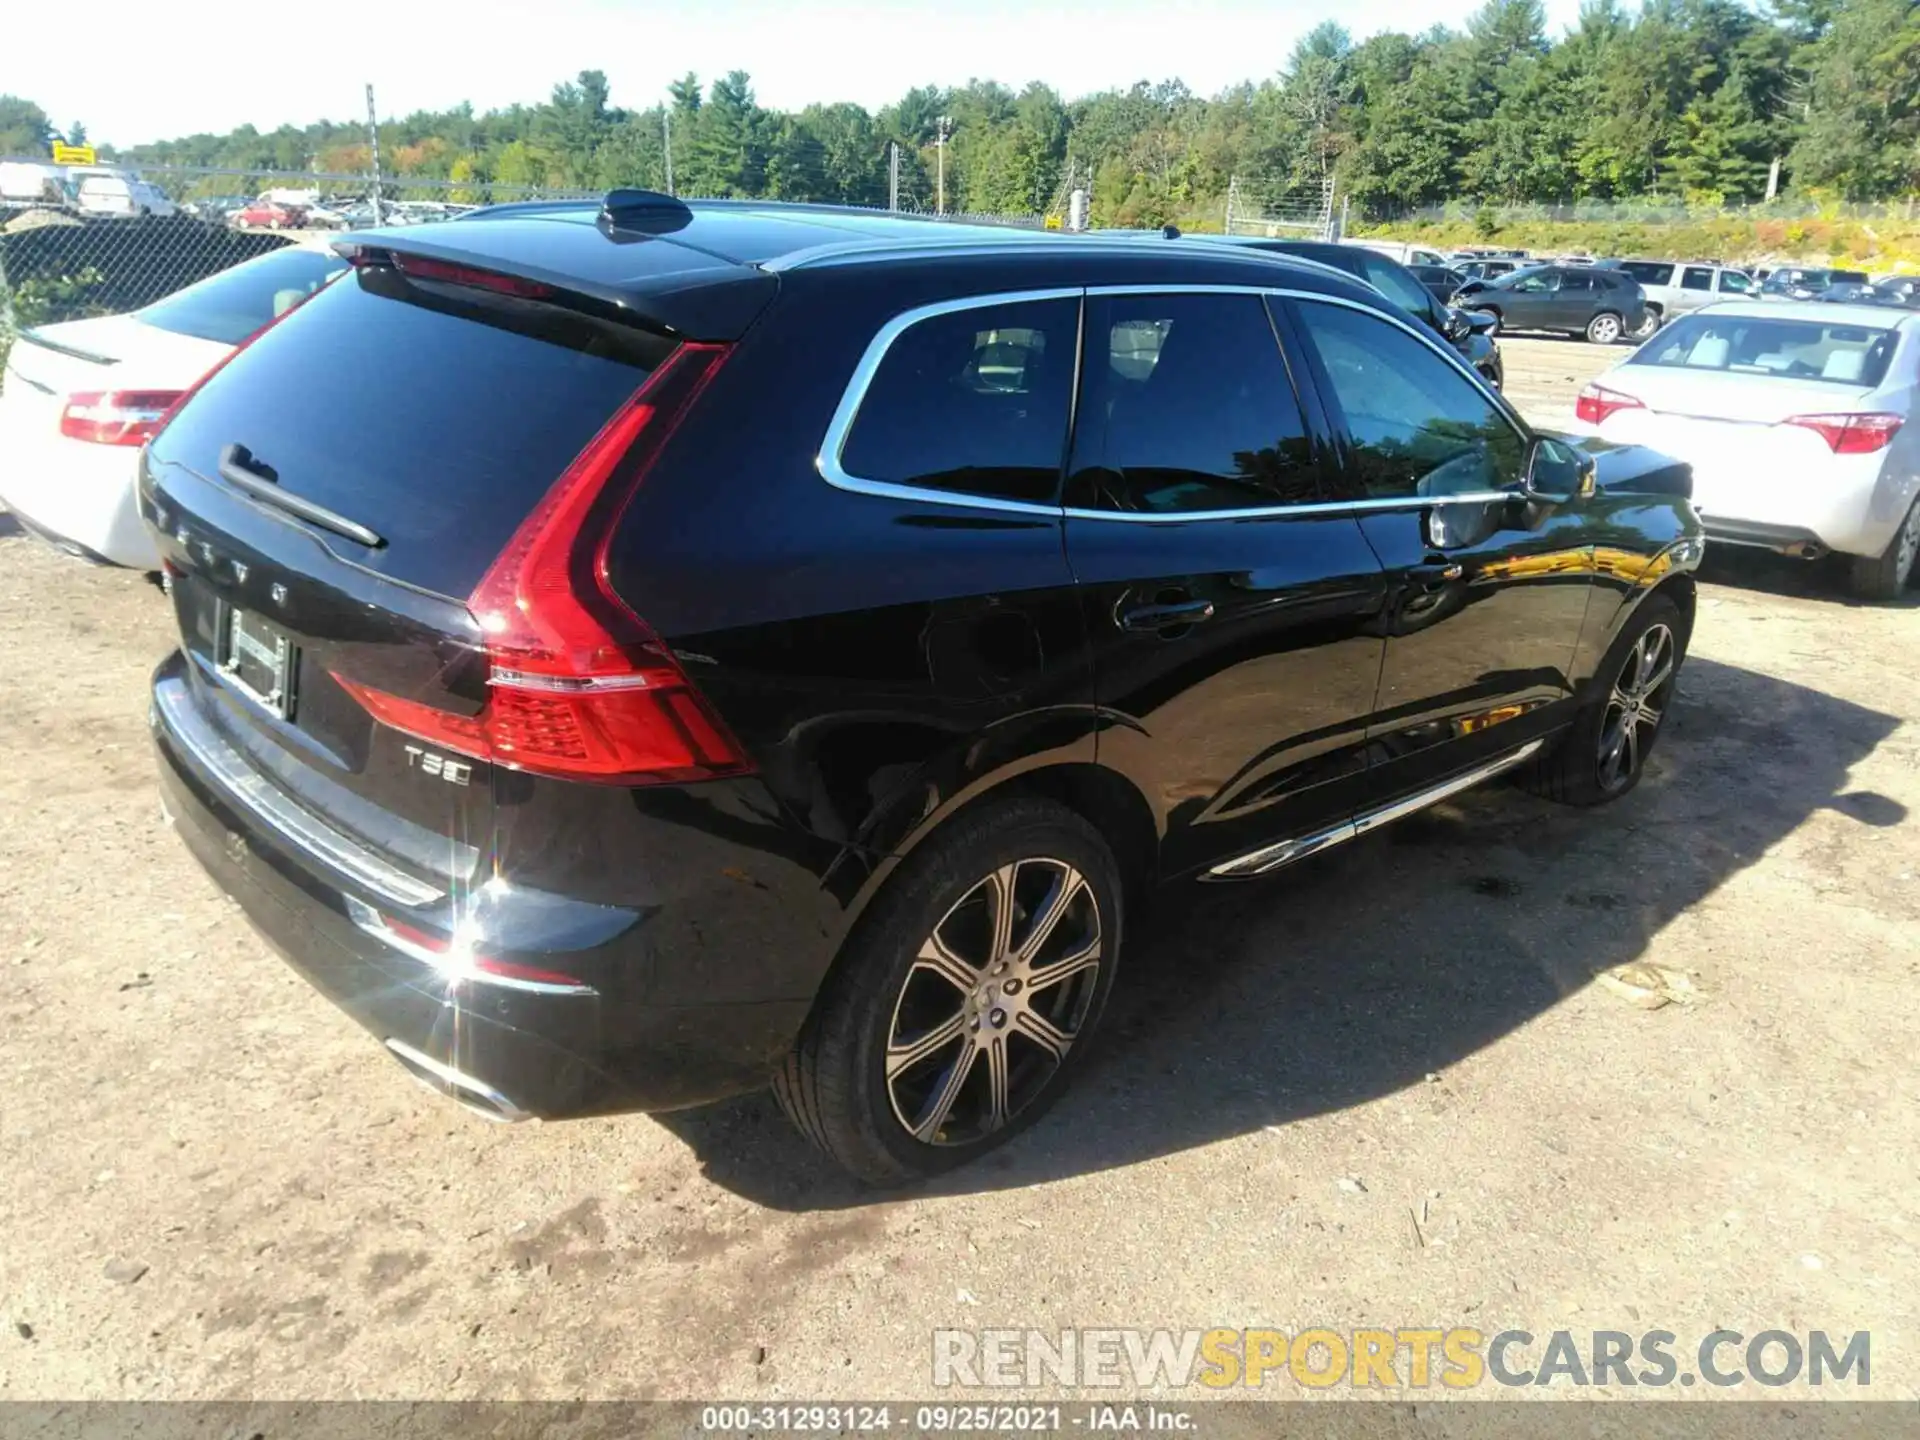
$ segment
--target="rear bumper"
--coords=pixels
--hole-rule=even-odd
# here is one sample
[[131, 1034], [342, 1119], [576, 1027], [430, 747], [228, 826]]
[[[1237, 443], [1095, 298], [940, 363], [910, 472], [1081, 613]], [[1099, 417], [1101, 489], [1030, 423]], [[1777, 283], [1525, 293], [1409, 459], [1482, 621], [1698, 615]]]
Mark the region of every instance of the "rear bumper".
[[1819, 535], [1804, 527], [1735, 520], [1703, 520], [1706, 534], [1713, 542], [1768, 550], [1797, 558], [1817, 559], [1830, 552], [1830, 547]]
[[[683, 1006], [648, 1003], [647, 976], [658, 964], [645, 933], [662, 915], [579, 906], [551, 895], [506, 896], [503, 903], [527, 902], [505, 920], [545, 962], [590, 986], [585, 992], [544, 993], [451, 975], [443, 966], [402, 952], [355, 922], [353, 911], [396, 913], [394, 902], [330, 867], [269, 823], [205, 762], [208, 738], [184, 733], [169, 707], [156, 703], [150, 713], [165, 814], [195, 857], [289, 964], [372, 1034], [417, 1078], [497, 1120], [681, 1108], [760, 1088], [797, 1033], [810, 1005], [803, 999]], [[156, 672], [155, 688], [185, 683], [177, 653]], [[676, 916], [683, 927], [701, 917]]]
[[37, 413], [9, 414], [7, 400], [0, 397], [0, 497], [27, 528], [56, 546], [90, 560], [145, 570], [159, 569], [157, 546], [139, 517], [135, 496], [138, 450], [90, 444], [39, 431]]

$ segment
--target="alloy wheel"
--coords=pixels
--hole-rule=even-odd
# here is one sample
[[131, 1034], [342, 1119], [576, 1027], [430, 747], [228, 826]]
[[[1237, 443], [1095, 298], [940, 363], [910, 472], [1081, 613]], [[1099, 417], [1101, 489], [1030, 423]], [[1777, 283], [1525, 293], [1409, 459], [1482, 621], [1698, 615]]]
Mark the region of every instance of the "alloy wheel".
[[1588, 337], [1598, 344], [1611, 344], [1618, 340], [1621, 332], [1620, 321], [1610, 315], [1601, 315], [1594, 318], [1588, 328]]
[[1903, 584], [1913, 577], [1916, 558], [1920, 558], [1920, 500], [1910, 510], [1896, 541], [1896, 559], [1895, 570], [1896, 584]]
[[1634, 642], [1610, 691], [1601, 725], [1598, 752], [1598, 775], [1603, 791], [1614, 792], [1624, 789], [1638, 772], [1670, 700], [1677, 665], [1677, 646], [1672, 629], [1664, 623], [1655, 623]]
[[1097, 992], [1103, 940], [1099, 904], [1086, 877], [1064, 860], [1036, 857], [1001, 866], [977, 882], [941, 919], [921, 944], [896, 999], [889, 1027], [884, 1064], [886, 1088], [896, 1119], [911, 1136], [928, 1145], [970, 1144], [1004, 1127], [1043, 1092], [1075, 1043]]

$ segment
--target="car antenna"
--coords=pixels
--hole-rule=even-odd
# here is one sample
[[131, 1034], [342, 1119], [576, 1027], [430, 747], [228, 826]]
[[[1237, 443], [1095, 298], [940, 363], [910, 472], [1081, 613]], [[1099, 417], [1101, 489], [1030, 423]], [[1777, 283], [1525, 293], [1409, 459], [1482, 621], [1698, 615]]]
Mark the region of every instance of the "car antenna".
[[596, 221], [603, 230], [660, 234], [678, 230], [691, 223], [693, 214], [685, 202], [671, 195], [639, 188], [619, 188], [608, 191]]

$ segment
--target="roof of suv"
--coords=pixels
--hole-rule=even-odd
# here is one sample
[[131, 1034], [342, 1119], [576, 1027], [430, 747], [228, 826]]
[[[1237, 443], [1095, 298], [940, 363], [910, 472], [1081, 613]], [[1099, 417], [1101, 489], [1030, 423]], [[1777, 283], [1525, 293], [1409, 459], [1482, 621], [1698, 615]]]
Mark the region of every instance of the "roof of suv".
[[[744, 201], [680, 201], [643, 192], [616, 192], [606, 201], [539, 202], [488, 207], [441, 225], [348, 232], [333, 242], [344, 253], [391, 251], [504, 272], [635, 312], [688, 335], [738, 333], [769, 299], [783, 272], [907, 259], [973, 256], [1113, 260], [1128, 256], [1164, 261], [1206, 259], [1250, 267], [1289, 262], [1270, 252], [1180, 246], [1159, 234], [1060, 234], [826, 206]], [[1327, 276], [1333, 273], [1309, 260], [1294, 260], [1297, 270]]]

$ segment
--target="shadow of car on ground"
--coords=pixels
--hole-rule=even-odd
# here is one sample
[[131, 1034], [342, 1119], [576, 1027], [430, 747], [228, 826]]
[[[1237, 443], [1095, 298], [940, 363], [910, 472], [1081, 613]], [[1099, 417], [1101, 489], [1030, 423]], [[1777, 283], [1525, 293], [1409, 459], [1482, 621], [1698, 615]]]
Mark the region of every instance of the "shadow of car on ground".
[[[1606, 970], [1640, 957], [1656, 934], [1820, 810], [1834, 809], [1867, 826], [1898, 825], [1907, 811], [1891, 797], [1848, 789], [1848, 772], [1898, 727], [1897, 719], [1794, 683], [1697, 658], [1684, 672], [1681, 697], [1639, 790], [1617, 804], [1586, 812], [1553, 805], [1511, 787], [1485, 788], [1266, 880], [1232, 888], [1194, 886], [1171, 892], [1134, 936], [1090, 1062], [1052, 1111], [998, 1154], [921, 1186], [916, 1193], [955, 1194], [1012, 1188], [1133, 1164], [1277, 1124], [1357, 1106], [1425, 1080], [1538, 1016]], [[656, 1118], [692, 1148], [708, 1178], [749, 1199], [783, 1210], [835, 1209], [893, 1197], [849, 1181], [790, 1128], [766, 1095]]]

